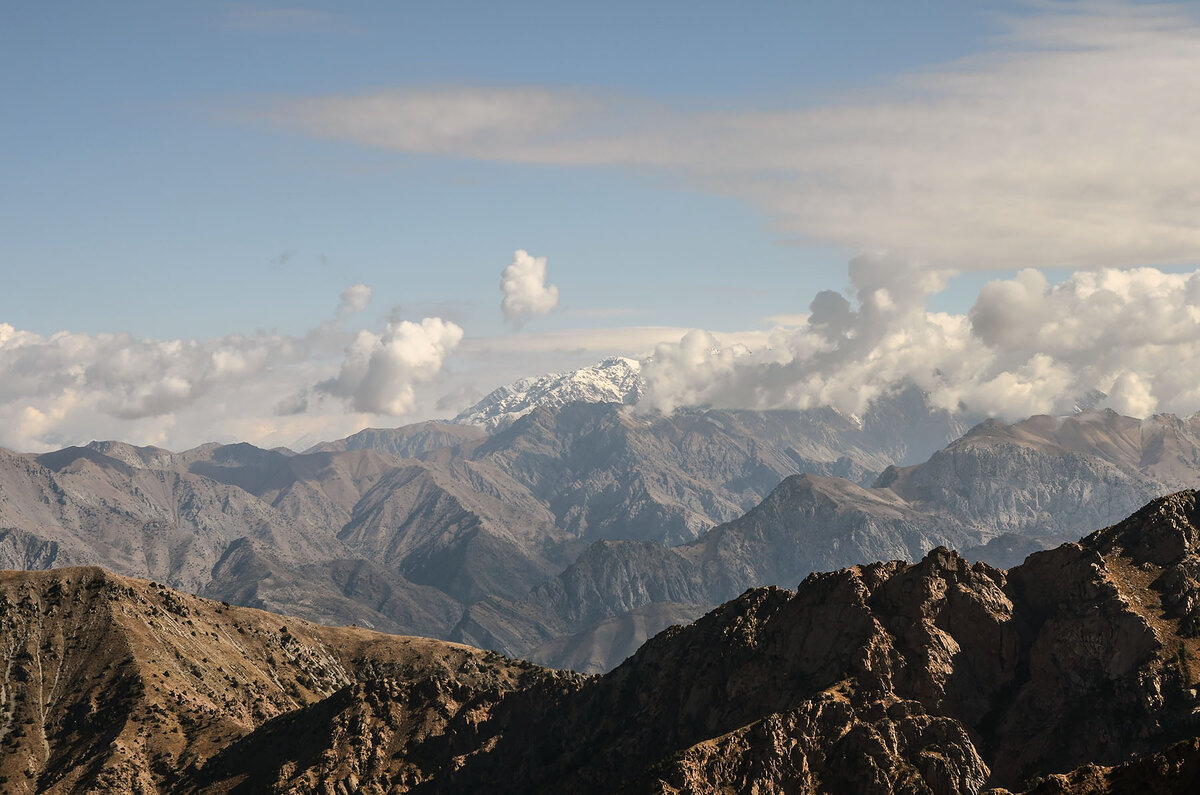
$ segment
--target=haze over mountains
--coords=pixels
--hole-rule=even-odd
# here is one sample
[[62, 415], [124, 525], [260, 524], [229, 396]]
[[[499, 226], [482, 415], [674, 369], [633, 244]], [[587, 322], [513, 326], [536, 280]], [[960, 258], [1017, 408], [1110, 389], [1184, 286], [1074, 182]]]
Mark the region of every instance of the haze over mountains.
[[655, 632], [756, 586], [795, 583], [811, 572], [885, 559], [917, 559], [938, 544], [1002, 566], [1016, 565], [1027, 554], [1115, 520], [1152, 498], [1200, 482], [1200, 421], [1162, 414], [1142, 421], [1095, 409], [1065, 418], [1036, 417], [1010, 426], [991, 419], [967, 432], [966, 419], [929, 406], [921, 392], [910, 386], [876, 401], [859, 417], [826, 408], [798, 411], [695, 410], [646, 415], [624, 401], [637, 394], [637, 368], [618, 358], [574, 374], [531, 379], [496, 391], [455, 423], [430, 422], [394, 429], [370, 429], [298, 454], [241, 444], [204, 446], [181, 453], [104, 441], [36, 456], [0, 451], [0, 566], [24, 570], [87, 564], [162, 581], [182, 590], [319, 621], [458, 640], [564, 667], [597, 672], [611, 668]]

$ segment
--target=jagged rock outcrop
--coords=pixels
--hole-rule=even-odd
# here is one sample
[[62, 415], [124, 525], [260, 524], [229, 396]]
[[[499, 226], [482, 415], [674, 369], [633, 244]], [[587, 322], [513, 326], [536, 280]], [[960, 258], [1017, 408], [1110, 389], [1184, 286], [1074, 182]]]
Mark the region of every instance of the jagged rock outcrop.
[[[1008, 573], [937, 548], [917, 564], [883, 563], [809, 576], [794, 594], [773, 588], [750, 591], [688, 627], [665, 631], [613, 672], [549, 703], [524, 702], [498, 714], [495, 746], [425, 789], [448, 791], [486, 780], [499, 791], [658, 792], [736, 791], [978, 793], [991, 786], [1054, 792], [1037, 778], [1094, 765], [1119, 768], [1134, 756], [1173, 760], [1166, 791], [1178, 791], [1197, 763], [1180, 741], [1200, 734], [1198, 643], [1189, 633], [1197, 599], [1195, 572], [1200, 513], [1195, 491], [1158, 500], [1128, 520], [1079, 542], [1037, 554]], [[1076, 783], [1092, 773], [1071, 773]], [[1095, 776], [1129, 776], [1108, 770]]]

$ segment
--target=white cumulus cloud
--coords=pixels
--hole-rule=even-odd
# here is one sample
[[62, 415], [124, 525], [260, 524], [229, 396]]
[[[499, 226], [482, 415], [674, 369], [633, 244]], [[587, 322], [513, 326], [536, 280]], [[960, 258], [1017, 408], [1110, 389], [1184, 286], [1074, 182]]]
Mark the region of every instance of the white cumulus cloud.
[[393, 414], [411, 411], [416, 402], [415, 388], [432, 380], [462, 336], [461, 328], [433, 317], [418, 323], [389, 323], [380, 334], [364, 331], [356, 335], [344, 327], [346, 317], [367, 307], [372, 289], [360, 283], [343, 292], [333, 317], [301, 335], [263, 333], [196, 340], [139, 338], [126, 334], [60, 332], [46, 336], [0, 323], [0, 446], [37, 451], [108, 437], [178, 449], [208, 441], [245, 440], [267, 445], [290, 444], [299, 437], [334, 438], [361, 429], [369, 419], [362, 412]]
[[347, 348], [345, 358], [336, 377], [317, 384], [317, 390], [345, 399], [356, 411], [395, 415], [408, 413], [416, 407], [415, 386], [428, 381], [440, 371], [445, 360], [463, 338], [463, 330], [455, 324], [438, 318], [425, 318], [419, 323], [403, 321], [388, 324], [382, 334], [377, 335], [363, 330]]
[[678, 343], [660, 344], [643, 369], [648, 385], [644, 406], [661, 411], [704, 405], [767, 409], [831, 405], [848, 412], [860, 411], [875, 397], [903, 383], [917, 383], [938, 406], [1013, 419], [1037, 413], [1069, 414], [1075, 400], [1094, 388], [1109, 393], [1107, 406], [1137, 417], [1165, 410], [1185, 415], [1200, 411], [1200, 272], [1176, 274], [1149, 267], [1076, 272], [1060, 284], [1051, 284], [1042, 273], [1030, 269], [983, 286], [970, 312], [964, 315], [929, 311], [929, 298], [943, 287], [942, 279], [923, 265], [876, 253], [862, 256], [851, 263], [849, 297], [826, 291], [815, 296], [805, 324], [777, 328], [759, 346], [718, 346], [707, 332], [691, 332]]
[[514, 252], [512, 263], [502, 271], [500, 285], [503, 296], [501, 307], [506, 318], [518, 327], [531, 317], [545, 315], [559, 304], [559, 291], [557, 285], [547, 285], [547, 257], [532, 257], [527, 251], [520, 249]]

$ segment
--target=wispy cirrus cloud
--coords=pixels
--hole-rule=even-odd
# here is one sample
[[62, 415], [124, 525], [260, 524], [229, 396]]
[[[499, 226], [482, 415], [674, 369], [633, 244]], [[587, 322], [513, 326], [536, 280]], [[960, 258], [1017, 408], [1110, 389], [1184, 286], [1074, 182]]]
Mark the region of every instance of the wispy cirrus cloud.
[[281, 99], [260, 114], [285, 128], [399, 152], [566, 166], [611, 166], [671, 174], [686, 184], [749, 201], [770, 217], [778, 234], [857, 247], [914, 252], [940, 267], [963, 270], [1055, 265], [1085, 268], [1200, 260], [1200, 144], [1193, 121], [1200, 116], [1200, 20], [1192, 6], [1103, 2], [1047, 2], [1034, 5], [1030, 14], [1008, 18], [988, 53], [922, 71], [824, 105], [763, 108], [687, 107], [592, 92], [535, 87], [406, 89], [365, 94]]

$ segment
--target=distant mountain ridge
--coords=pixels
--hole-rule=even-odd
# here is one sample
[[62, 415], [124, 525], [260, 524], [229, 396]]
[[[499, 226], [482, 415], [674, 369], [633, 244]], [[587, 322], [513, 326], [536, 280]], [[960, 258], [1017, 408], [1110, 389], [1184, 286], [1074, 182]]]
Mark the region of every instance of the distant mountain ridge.
[[[151, 577], [192, 592], [328, 623], [353, 623], [386, 631], [450, 637], [468, 605], [486, 597], [520, 599], [570, 565], [590, 542], [605, 539], [649, 540], [670, 544], [687, 542], [756, 506], [785, 477], [805, 470], [869, 481], [885, 466], [907, 460], [914, 443], [930, 444], [906, 432], [925, 423], [943, 440], [959, 430], [952, 417], [930, 412], [918, 394], [902, 393], [880, 407], [881, 417], [907, 412], [911, 420], [900, 424], [869, 414], [857, 421], [830, 410], [803, 412], [683, 412], [671, 417], [643, 416], [618, 403], [577, 403], [537, 408], [491, 437], [472, 426], [436, 423], [367, 431], [299, 453], [211, 443], [182, 453], [105, 441], [35, 456], [0, 451], [0, 567], [33, 569], [97, 564], [128, 575]], [[629, 624], [636, 633], [653, 624], [639, 619]]]
[[537, 405], [492, 434], [475, 425], [431, 421], [393, 429], [371, 429], [297, 453], [242, 444], [203, 446], [179, 453], [106, 441], [35, 456], [0, 451], [0, 566], [35, 569], [68, 565], [97, 565], [235, 603], [290, 613], [311, 620], [464, 640], [555, 665], [576, 664], [603, 671], [675, 617], [720, 603], [748, 587], [792, 582], [813, 571], [889, 557], [915, 557], [941, 543], [998, 565], [1015, 565], [1029, 553], [1111, 521], [1160, 494], [1199, 483], [1200, 441], [1197, 419], [1160, 415], [1142, 421], [1092, 409], [1064, 418], [1036, 417], [1011, 425], [992, 420], [967, 430], [964, 417], [934, 407], [911, 385], [880, 397], [857, 417], [827, 407], [798, 411], [690, 410], [662, 417], [615, 401]]
[[1035, 417], [1010, 425], [989, 419], [921, 464], [887, 469], [870, 490], [841, 479], [811, 475], [789, 477], [755, 509], [685, 544], [669, 547], [649, 542], [607, 541], [595, 544], [563, 572], [518, 601], [494, 596], [470, 606], [452, 637], [517, 656], [532, 655], [554, 638], [586, 632], [589, 625], [658, 603], [717, 604], [750, 587], [787, 583], [814, 571], [832, 569], [867, 560], [916, 557], [941, 544], [998, 565], [1015, 566], [1029, 554], [1115, 520], [1148, 501], [1186, 485], [1200, 485], [1200, 419], [1160, 415], [1145, 420], [1123, 417], [1110, 410], [1090, 410], [1067, 418]]

